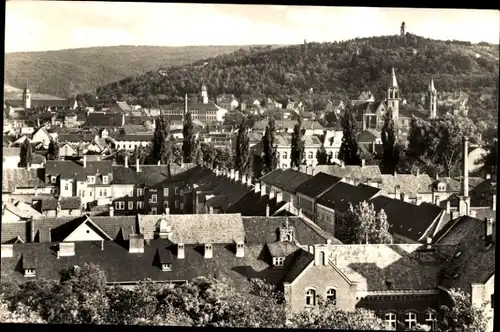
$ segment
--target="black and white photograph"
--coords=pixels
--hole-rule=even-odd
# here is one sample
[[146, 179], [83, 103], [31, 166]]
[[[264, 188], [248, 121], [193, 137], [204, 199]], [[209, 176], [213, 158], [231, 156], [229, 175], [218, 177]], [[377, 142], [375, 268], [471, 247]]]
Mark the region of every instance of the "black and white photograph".
[[5, 18], [0, 304], [0, 322], [4, 327], [66, 325], [69, 329], [82, 325], [185, 328], [193, 327], [468, 332], [493, 332], [496, 234], [500, 15], [499, 10], [293, 5], [7, 0]]

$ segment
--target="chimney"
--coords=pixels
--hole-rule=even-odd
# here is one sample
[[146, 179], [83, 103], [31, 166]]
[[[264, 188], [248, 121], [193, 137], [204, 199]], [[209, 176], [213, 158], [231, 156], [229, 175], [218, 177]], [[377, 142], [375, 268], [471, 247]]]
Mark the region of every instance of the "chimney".
[[485, 218], [485, 245], [488, 246], [493, 243], [493, 218]]
[[179, 243], [177, 246], [177, 258], [180, 259], [184, 259], [185, 257], [185, 250], [184, 245], [183, 243]]
[[234, 179], [235, 177], [235, 170], [233, 169], [231, 169], [230, 174], [230, 179]]
[[213, 251], [212, 244], [205, 244], [204, 249], [204, 258], [206, 258], [208, 259], [213, 257]]
[[126, 155], [125, 158], [124, 165], [125, 163], [125, 168], [128, 168], [128, 155]]
[[236, 257], [244, 257], [244, 243], [242, 242], [237, 242], [236, 245]]
[[140, 168], [140, 162], [138, 157], [136, 160], [136, 172], [140, 172], [141, 171]]
[[110, 204], [109, 207], [109, 216], [112, 217], [114, 216], [114, 208], [112, 204]]
[[73, 242], [61, 242], [63, 243], [59, 243], [58, 253], [58, 257], [62, 257], [73, 256], [75, 255], [75, 243]]
[[298, 212], [298, 216], [301, 217], [303, 216], [302, 208], [299, 208]]
[[463, 191], [462, 193], [464, 197], [469, 197], [469, 179], [468, 158], [468, 138], [466, 135], [463, 139], [463, 177], [464, 175], [463, 184]]
[[235, 171], [234, 176], [234, 181], [237, 182], [239, 181], [239, 171]]
[[449, 200], [447, 200], [446, 203], [446, 213], [449, 214], [450, 214], [451, 208], [451, 204]]
[[416, 205], [420, 205], [422, 202], [422, 198], [418, 196], [417, 195], [416, 201]]
[[341, 166], [340, 164], [341, 168], [345, 168], [345, 162], [344, 161], [340, 161]]
[[14, 256], [14, 251], [13, 244], [2, 244], [1, 247], [1, 258], [10, 258]]
[[283, 196], [282, 192], [278, 192], [280, 191], [276, 192], [276, 202], [279, 203], [283, 201]]
[[270, 190], [269, 193], [269, 199], [274, 199], [275, 195], [275, 191], [274, 190]]
[[166, 207], [165, 210], [165, 214], [168, 215], [170, 214], [170, 211], [169, 207]]
[[218, 166], [215, 170], [215, 175], [218, 176], [219, 176], [219, 170]]
[[372, 153], [375, 153], [376, 151], [376, 142], [374, 142], [376, 141], [372, 142]]
[[427, 250], [431, 249], [432, 239], [431, 237], [426, 237], [426, 248]]
[[125, 124], [125, 114], [122, 114], [122, 123], [121, 127], [123, 127]]
[[401, 199], [399, 198], [403, 199], [402, 196], [403, 195], [400, 195], [398, 191], [399, 187], [399, 185], [395, 185], [394, 190], [394, 199]]
[[361, 166], [362, 168], [365, 167], [365, 163], [366, 163], [365, 159], [362, 159], [361, 162]]
[[184, 100], [184, 115], [187, 114], [188, 110], [188, 96], [186, 92]]
[[420, 173], [420, 171], [417, 167], [416, 172], [416, 177], [419, 177]]
[[496, 194], [493, 194], [492, 197], [492, 202], [493, 200], [492, 205], [492, 210], [495, 211], [496, 211]]
[[181, 159], [180, 164], [180, 168], [184, 168], [184, 164], [183, 159]]
[[249, 186], [249, 188], [252, 184], [252, 176], [250, 175], [248, 175], [247, 180], [247, 186]]
[[486, 174], [486, 180], [490, 180], [491, 178], [491, 174]]
[[161, 162], [160, 159], [157, 163], [157, 165], [161, 165]]
[[270, 209], [269, 205], [266, 205], [266, 217], [269, 217], [270, 215]]
[[260, 184], [259, 182], [256, 182], [254, 187], [254, 191], [255, 193], [259, 193], [261, 191]]
[[241, 177], [241, 183], [244, 185], [248, 184], [247, 183], [247, 178], [246, 174], [242, 174]]
[[100, 241], [101, 243], [101, 251], [105, 250], [104, 249], [104, 240]]
[[266, 187], [265, 183], [261, 183], [260, 185], [260, 189], [261, 195], [262, 196], [266, 195]]
[[87, 166], [87, 157], [85, 154], [83, 157], [83, 167], [86, 168]]
[[129, 253], [144, 253], [144, 235], [142, 234], [130, 234], [129, 237]]
[[214, 214], [214, 211], [212, 206], [210, 206], [209, 209], [209, 214]]

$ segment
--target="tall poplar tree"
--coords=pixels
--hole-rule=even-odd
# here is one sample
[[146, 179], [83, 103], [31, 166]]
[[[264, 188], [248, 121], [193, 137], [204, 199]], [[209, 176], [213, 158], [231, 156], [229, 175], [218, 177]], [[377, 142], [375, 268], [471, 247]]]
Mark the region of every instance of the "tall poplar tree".
[[356, 139], [356, 131], [354, 115], [350, 109], [346, 109], [342, 121], [343, 132], [342, 143], [339, 152], [339, 159], [343, 161], [345, 165], [360, 165], [361, 161], [359, 155], [358, 145]]
[[59, 146], [57, 141], [51, 138], [47, 151], [47, 159], [50, 160], [55, 160], [59, 159]]
[[270, 117], [265, 132], [264, 136], [262, 137], [263, 153], [262, 161], [264, 173], [268, 173], [277, 168], [278, 161], [277, 158], [275, 142], [276, 134], [275, 121], [274, 117]]
[[169, 164], [172, 157], [172, 149], [170, 137], [170, 124], [168, 120], [163, 116], [159, 116], [156, 120], [151, 152], [151, 160], [157, 163], [159, 161], [163, 164]]
[[183, 146], [182, 144], [183, 156], [184, 162], [189, 163], [193, 162], [195, 155], [194, 146], [195, 148], [195, 143], [194, 128], [192, 120], [192, 116], [190, 112], [186, 112], [184, 124], [183, 129]]
[[242, 174], [247, 173], [249, 169], [250, 163], [250, 152], [248, 130], [248, 125], [246, 119], [243, 119], [239, 127], [237, 136], [236, 141], [236, 145], [235, 162], [234, 160], [236, 170], [238, 170]]
[[28, 139], [25, 139], [23, 145], [21, 146], [20, 153], [20, 159], [19, 166], [22, 167], [28, 167], [32, 162], [32, 148], [31, 144]]
[[294, 126], [294, 131], [291, 138], [291, 167], [300, 167], [304, 158], [304, 152], [305, 148], [304, 141], [303, 137], [304, 131], [302, 127], [302, 120], [300, 116], [298, 118], [298, 123]]
[[386, 115], [384, 120], [384, 124], [381, 131], [381, 137], [383, 145], [383, 174], [393, 174], [398, 164], [399, 158], [399, 153], [396, 149], [396, 130], [394, 122], [392, 118], [392, 112], [393, 111], [389, 110]]

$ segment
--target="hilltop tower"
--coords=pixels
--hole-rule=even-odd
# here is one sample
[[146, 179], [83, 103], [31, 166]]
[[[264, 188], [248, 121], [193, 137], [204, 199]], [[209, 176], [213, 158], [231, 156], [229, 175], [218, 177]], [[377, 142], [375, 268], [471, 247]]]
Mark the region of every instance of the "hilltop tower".
[[208, 104], [208, 94], [206, 85], [202, 85], [201, 90], [201, 96], [203, 104]]
[[405, 22], [402, 22], [400, 29], [400, 33], [402, 37], [405, 37], [406, 35], [406, 29], [405, 31], [406, 26]]
[[429, 92], [428, 90], [429, 96], [429, 119], [433, 119], [437, 117], [437, 91], [434, 86], [434, 82], [432, 77], [429, 86]]
[[395, 73], [394, 67], [392, 68], [391, 81], [388, 89], [387, 104], [388, 108], [392, 110], [392, 116], [393, 120], [394, 120], [398, 119], [399, 115], [399, 104], [400, 102], [399, 89]]
[[31, 107], [31, 95], [28, 84], [26, 83], [25, 87], [23, 91], [23, 98], [24, 108], [26, 109], [30, 109]]

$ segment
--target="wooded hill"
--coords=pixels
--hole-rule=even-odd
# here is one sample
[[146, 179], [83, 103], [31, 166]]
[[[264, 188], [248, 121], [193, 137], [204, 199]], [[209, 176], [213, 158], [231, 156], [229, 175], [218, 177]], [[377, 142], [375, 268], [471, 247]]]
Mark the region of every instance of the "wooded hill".
[[65, 98], [79, 93], [94, 92], [96, 87], [110, 83], [127, 77], [140, 75], [150, 71], [156, 71], [160, 68], [172, 66], [185, 65], [197, 60], [232, 52], [248, 46], [199, 46], [177, 47], [129, 46], [115, 46], [111, 47], [97, 47], [41, 52], [23, 52], [9, 53], [5, 55], [5, 67], [4, 82], [21, 89], [28, 82], [33, 92], [53, 95]]

